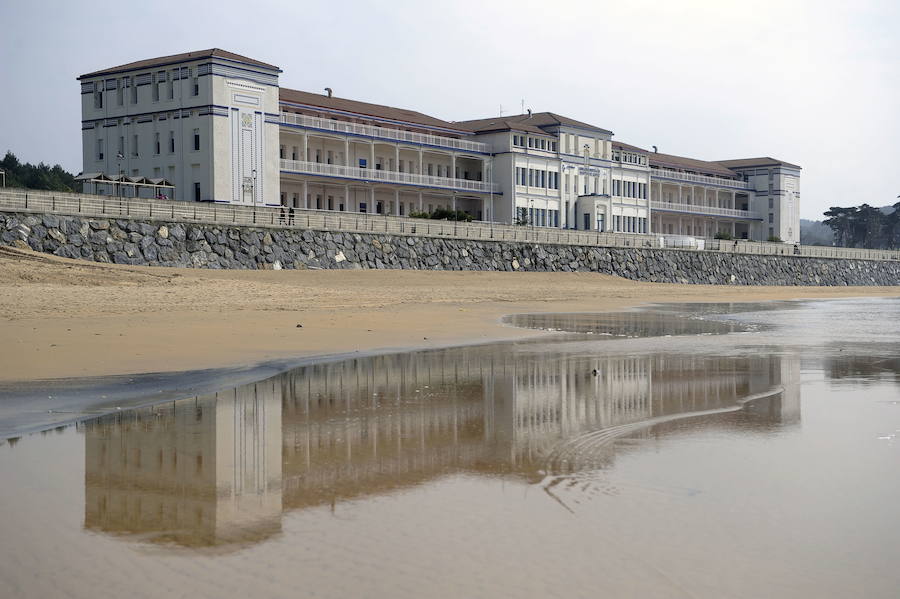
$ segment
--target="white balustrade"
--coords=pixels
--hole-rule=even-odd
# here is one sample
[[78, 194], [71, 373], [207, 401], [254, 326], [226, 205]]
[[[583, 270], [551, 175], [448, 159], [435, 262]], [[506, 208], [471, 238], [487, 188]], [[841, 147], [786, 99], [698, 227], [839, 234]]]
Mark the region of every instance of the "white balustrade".
[[490, 152], [490, 147], [485, 143], [442, 136], [426, 134], [398, 129], [354, 123], [286, 112], [281, 112], [281, 122], [285, 124], [345, 134], [352, 134], [375, 138], [419, 144], [486, 154]]
[[714, 215], [735, 218], [760, 220], [763, 217], [753, 212], [743, 210], [706, 206], [698, 204], [671, 203], [669, 202], [651, 201], [651, 209], [655, 210], [681, 212], [681, 213], [703, 215]]
[[432, 176], [409, 173], [313, 162], [287, 160], [281, 159], [280, 164], [281, 171], [353, 179], [369, 182], [375, 181], [389, 183], [395, 183], [462, 190], [484, 193], [498, 192], [500, 187], [496, 184], [492, 185], [488, 182], [472, 180]]
[[650, 171], [651, 179], [658, 178], [674, 179], [681, 181], [697, 183], [719, 187], [733, 188], [738, 189], [751, 189], [750, 184], [744, 181], [682, 172], [668, 169], [662, 169], [652, 168]]

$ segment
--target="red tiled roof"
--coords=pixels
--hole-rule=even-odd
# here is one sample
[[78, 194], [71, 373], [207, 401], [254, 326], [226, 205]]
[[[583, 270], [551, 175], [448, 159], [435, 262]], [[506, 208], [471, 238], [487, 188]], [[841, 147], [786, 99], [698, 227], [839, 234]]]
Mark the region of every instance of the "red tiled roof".
[[512, 120], [505, 117], [492, 117], [494, 118], [477, 119], [457, 122], [456, 124], [477, 133], [485, 133], [497, 131], [519, 131], [537, 134], [550, 137], [554, 136], [528, 122]]
[[650, 166], [654, 166], [671, 169], [695, 172], [730, 178], [737, 178], [737, 173], [716, 162], [707, 161], [655, 152], [651, 152], [648, 159]]
[[306, 105], [390, 120], [437, 128], [456, 130], [462, 133], [469, 133], [468, 128], [460, 124], [446, 121], [415, 111], [314, 93], [290, 89], [281, 87], [279, 91], [279, 101]]
[[506, 118], [518, 120], [526, 120], [530, 123], [538, 127], [555, 126], [570, 126], [579, 128], [592, 130], [612, 135], [612, 131], [551, 112], [539, 112], [535, 113], [511, 116]]
[[80, 79], [102, 75], [153, 67], [199, 59], [216, 57], [248, 64], [281, 72], [280, 68], [276, 66], [217, 48], [195, 51], [149, 59], [141, 60], [84, 74], [77, 78]]
[[650, 152], [648, 150], [622, 142], [618, 141], [612, 141], [612, 147], [616, 149], [623, 149], [628, 151], [649, 154]]
[[756, 158], [737, 159], [727, 160], [720, 160], [715, 162], [729, 168], [744, 168], [770, 166], [784, 166], [792, 168], [801, 169], [799, 165], [789, 163], [769, 157], [760, 157]]

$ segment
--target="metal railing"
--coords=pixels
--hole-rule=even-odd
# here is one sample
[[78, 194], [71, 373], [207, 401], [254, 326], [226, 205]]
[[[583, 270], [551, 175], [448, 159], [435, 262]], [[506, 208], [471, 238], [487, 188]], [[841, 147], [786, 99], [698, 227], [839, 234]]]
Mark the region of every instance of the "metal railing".
[[[54, 213], [92, 218], [117, 218], [290, 229], [304, 229], [349, 232], [393, 234], [424, 237], [444, 237], [490, 241], [504, 241], [596, 247], [665, 248], [673, 251], [683, 251], [692, 247], [672, 248], [665, 235], [608, 233], [498, 224], [487, 222], [455, 222], [361, 213], [281, 208], [105, 196], [15, 189], [0, 189], [0, 212]], [[740, 254], [798, 256], [871, 260], [900, 260], [900, 251], [811, 246], [738, 240], [705, 239], [704, 250]]]
[[746, 181], [727, 179], [719, 177], [708, 176], [682, 172], [669, 169], [655, 168], [650, 168], [651, 181], [654, 178], [664, 178], [682, 181], [700, 183], [706, 185], [739, 189], [751, 189], [750, 184]]
[[391, 128], [354, 123], [286, 112], [281, 112], [281, 122], [285, 124], [338, 133], [358, 135], [375, 138], [474, 152], [486, 154], [490, 152], [490, 146], [482, 142], [421, 133]]
[[734, 218], [738, 218], [752, 220], [762, 220], [762, 216], [750, 211], [741, 210], [708, 206], [697, 204], [690, 204], [655, 201], [651, 201], [651, 209], [655, 210], [668, 211], [691, 214], [715, 215]]
[[483, 193], [495, 193], [499, 191], [499, 185], [482, 181], [434, 176], [400, 172], [322, 163], [280, 159], [280, 170], [297, 173], [320, 175], [370, 182], [374, 181], [434, 187]]

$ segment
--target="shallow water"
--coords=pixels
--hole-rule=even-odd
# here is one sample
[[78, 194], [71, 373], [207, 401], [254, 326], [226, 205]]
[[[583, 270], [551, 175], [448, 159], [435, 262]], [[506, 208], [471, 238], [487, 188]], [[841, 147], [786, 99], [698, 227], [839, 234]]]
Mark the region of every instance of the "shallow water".
[[0, 597], [92, 596], [545, 597], [896, 597], [900, 588], [900, 525], [895, 511], [900, 492], [900, 301], [866, 300], [755, 306], [683, 307], [596, 317], [539, 315], [514, 319], [517, 325], [580, 332], [536, 341], [384, 355], [310, 365], [235, 389], [113, 414], [14, 440], [0, 447]]

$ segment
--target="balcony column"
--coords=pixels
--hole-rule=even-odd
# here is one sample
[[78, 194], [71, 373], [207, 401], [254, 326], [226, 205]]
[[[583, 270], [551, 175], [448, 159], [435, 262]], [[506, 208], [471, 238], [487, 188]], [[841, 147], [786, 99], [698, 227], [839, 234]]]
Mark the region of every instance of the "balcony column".
[[[303, 184], [303, 205], [304, 209], [309, 209], [308, 186], [308, 181], [304, 179]], [[305, 135], [304, 138], [305, 140]]]
[[455, 214], [456, 210], [456, 195], [455, 191], [452, 195], [451, 204], [451, 209]]
[[400, 147], [398, 143], [395, 147], [395, 170], [399, 172], [400, 171], [402, 170], [400, 166]]
[[393, 208], [391, 212], [392, 215], [399, 216], [399, 189], [394, 189], [394, 204]]
[[731, 234], [733, 238], [736, 236], [736, 222], [732, 220], [731, 227]]
[[[374, 169], [376, 168], [375, 163], [375, 145], [374, 140], [370, 145], [370, 163], [369, 168]], [[374, 192], [374, 187], [373, 190]]]
[[456, 171], [456, 157], [455, 153], [451, 153], [451, 159], [450, 178], [457, 178]]
[[350, 197], [350, 187], [348, 183], [345, 187], [345, 210], [350, 211], [354, 211], [351, 204]]
[[371, 207], [370, 205], [369, 211], [373, 213], [377, 213], [376, 192], [373, 184], [370, 189], [370, 193], [369, 194]]
[[345, 166], [351, 166], [350, 149], [350, 145], [349, 138], [345, 138], [344, 143], [344, 154], [345, 158], [344, 163]]
[[419, 148], [418, 153], [418, 172], [419, 176], [424, 174], [423, 163], [423, 152], [421, 148]]
[[421, 212], [423, 211], [423, 196], [422, 192], [418, 192], [418, 211]]
[[731, 193], [731, 207], [732, 209], [736, 209], [736, 194], [733, 190]]
[[679, 204], [683, 204], [683, 185], [679, 183], [678, 186], [678, 202]]
[[302, 152], [300, 157], [301, 161], [305, 161], [305, 162], [309, 161], [308, 152], [308, 134], [302, 134]]

